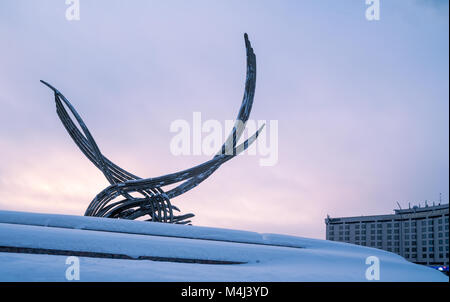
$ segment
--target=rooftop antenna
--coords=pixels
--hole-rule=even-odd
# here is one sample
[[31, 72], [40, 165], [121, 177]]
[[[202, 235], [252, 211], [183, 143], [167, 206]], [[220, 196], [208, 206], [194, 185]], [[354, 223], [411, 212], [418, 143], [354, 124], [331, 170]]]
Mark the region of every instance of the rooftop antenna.
[[401, 206], [400, 205], [398, 201], [397, 204], [400, 210], [402, 210]]
[[411, 203], [409, 201], [408, 204], [409, 209], [411, 209]]
[[426, 199], [425, 202], [425, 207], [428, 207], [428, 204]]
[[439, 205], [441, 205], [442, 199], [442, 193], [439, 193]]

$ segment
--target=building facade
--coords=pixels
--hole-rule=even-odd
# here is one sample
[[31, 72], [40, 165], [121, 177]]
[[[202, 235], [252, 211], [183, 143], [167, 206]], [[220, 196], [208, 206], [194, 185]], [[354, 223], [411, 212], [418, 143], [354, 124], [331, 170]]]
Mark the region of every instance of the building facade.
[[408, 260], [415, 263], [427, 265], [448, 265], [449, 261], [449, 204], [420, 207], [415, 206], [409, 209], [394, 210], [394, 214], [384, 215], [351, 217], [333, 218], [328, 216], [325, 220], [326, 226], [326, 239], [328, 240], [344, 242], [377, 248], [396, 253], [402, 256]]

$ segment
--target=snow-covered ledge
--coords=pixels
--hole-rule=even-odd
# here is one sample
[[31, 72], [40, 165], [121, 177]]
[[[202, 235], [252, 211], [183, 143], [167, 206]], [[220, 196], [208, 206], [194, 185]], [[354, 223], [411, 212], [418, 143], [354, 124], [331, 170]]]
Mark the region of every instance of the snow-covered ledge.
[[377, 249], [329, 241], [282, 235], [204, 227], [90, 217], [78, 216], [0, 211], [0, 281], [66, 281], [67, 258], [70, 254], [80, 258], [80, 281], [369, 281], [366, 276], [374, 264], [379, 264], [379, 281], [439, 281], [448, 282], [448, 277], [433, 269], [411, 263], [398, 255]]

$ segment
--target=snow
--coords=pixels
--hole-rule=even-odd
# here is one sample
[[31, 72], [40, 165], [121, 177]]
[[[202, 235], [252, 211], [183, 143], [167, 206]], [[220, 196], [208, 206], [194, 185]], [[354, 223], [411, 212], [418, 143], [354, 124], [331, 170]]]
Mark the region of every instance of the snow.
[[[366, 257], [377, 256], [380, 262], [380, 281], [439, 281], [448, 282], [448, 277], [433, 269], [411, 263], [398, 255], [377, 249], [330, 241], [273, 234], [261, 234], [253, 232], [194, 226], [179, 225], [78, 216], [0, 211], [0, 246], [117, 254], [138, 258], [139, 256], [241, 262], [245, 264], [213, 264], [183, 263], [166, 261], [134, 260], [80, 257], [80, 281], [368, 281], [365, 276], [367, 268]], [[0, 281], [66, 281], [65, 273], [68, 266], [66, 262], [67, 256], [0, 252]]]

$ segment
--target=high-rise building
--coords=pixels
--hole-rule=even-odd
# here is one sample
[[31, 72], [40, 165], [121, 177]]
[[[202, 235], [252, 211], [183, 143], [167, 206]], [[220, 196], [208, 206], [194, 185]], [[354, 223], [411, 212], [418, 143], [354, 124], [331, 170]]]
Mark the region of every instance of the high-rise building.
[[448, 265], [449, 261], [449, 204], [420, 207], [415, 206], [411, 208], [394, 210], [394, 214], [370, 216], [332, 218], [328, 216], [325, 220], [326, 228], [326, 240], [345, 242], [377, 248], [396, 253], [402, 256], [408, 260], [415, 263], [429, 265]]

